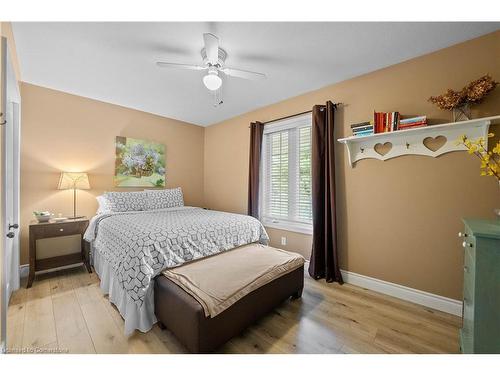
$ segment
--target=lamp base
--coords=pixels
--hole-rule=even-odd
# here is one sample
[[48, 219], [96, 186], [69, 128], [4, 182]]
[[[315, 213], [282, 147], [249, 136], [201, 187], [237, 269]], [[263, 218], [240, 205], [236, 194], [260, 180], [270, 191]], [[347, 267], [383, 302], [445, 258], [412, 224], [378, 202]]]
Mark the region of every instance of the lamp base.
[[74, 217], [69, 217], [66, 219], [70, 220], [81, 219], [86, 217], [84, 216], [72, 216]]

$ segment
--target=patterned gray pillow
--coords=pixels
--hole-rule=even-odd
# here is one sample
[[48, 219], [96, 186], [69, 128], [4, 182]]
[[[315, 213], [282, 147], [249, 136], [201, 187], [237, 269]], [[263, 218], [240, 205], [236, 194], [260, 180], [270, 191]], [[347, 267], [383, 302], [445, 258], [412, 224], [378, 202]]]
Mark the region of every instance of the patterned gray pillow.
[[140, 211], [147, 209], [146, 194], [143, 190], [139, 192], [107, 192], [103, 194], [108, 204], [109, 209], [113, 212]]
[[152, 190], [147, 190], [143, 191], [147, 194], [147, 209], [152, 210], [157, 209], [161, 209], [175, 207], [179, 207], [184, 206], [183, 196], [182, 191], [180, 187], [174, 189]]

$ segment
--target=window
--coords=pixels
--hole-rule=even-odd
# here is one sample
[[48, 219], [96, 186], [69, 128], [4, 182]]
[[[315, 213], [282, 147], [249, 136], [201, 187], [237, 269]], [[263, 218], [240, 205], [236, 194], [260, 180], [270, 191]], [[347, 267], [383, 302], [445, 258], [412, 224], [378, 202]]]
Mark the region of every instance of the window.
[[311, 114], [302, 115], [265, 125], [262, 149], [260, 204], [260, 218], [264, 225], [271, 227], [305, 233], [312, 233], [311, 171]]

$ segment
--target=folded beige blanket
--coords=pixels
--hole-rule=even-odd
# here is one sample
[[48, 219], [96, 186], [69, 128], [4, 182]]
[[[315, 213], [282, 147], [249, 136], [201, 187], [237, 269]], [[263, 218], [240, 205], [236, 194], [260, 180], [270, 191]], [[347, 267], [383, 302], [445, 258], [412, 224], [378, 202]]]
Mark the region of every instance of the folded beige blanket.
[[301, 255], [275, 248], [254, 243], [237, 248], [217, 255], [192, 262], [176, 268], [165, 270], [162, 274], [182, 288], [196, 299], [202, 305], [206, 316], [214, 317], [248, 294], [275, 279], [298, 268], [304, 264], [304, 259]]

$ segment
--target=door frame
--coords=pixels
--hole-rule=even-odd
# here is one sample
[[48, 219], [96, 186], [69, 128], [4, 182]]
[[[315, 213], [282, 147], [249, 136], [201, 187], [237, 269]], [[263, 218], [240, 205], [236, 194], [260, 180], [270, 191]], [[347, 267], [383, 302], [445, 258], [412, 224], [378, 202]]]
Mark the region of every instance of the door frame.
[[[5, 231], [5, 227], [0, 214], [0, 242], [1, 240], [0, 251], [1, 277], [0, 296], [1, 300], [0, 327], [1, 332], [0, 343], [0, 349], [2, 353], [5, 353], [6, 348], [7, 312], [7, 299], [6, 270], [5, 259], [4, 236], [6, 235]], [[0, 45], [1, 51], [0, 55], [1, 59], [0, 64], [0, 87], [1, 93], [0, 112], [3, 112], [6, 108], [6, 62], [7, 60], [6, 55], [7, 45], [6, 40], [3, 36], [0, 41]], [[5, 206], [5, 200], [0, 180], [0, 207], [2, 214]], [[0, 124], [0, 135], [2, 143], [5, 138], [5, 126]], [[0, 178], [3, 171], [4, 161], [3, 152], [0, 152], [1, 155], [0, 160]], [[4, 123], [6, 120], [6, 115], [2, 114], [0, 121], [0, 123]]]
[[[1, 58], [0, 65], [1, 99], [0, 108], [4, 114], [1, 121], [8, 123], [0, 125], [1, 141], [0, 171], [2, 178], [6, 178], [9, 168], [12, 187], [12, 218], [7, 210], [7, 200], [6, 181], [1, 180], [0, 193], [0, 239], [1, 243], [0, 250], [0, 263], [2, 264], [0, 293], [1, 303], [1, 313], [0, 322], [1, 326], [0, 353], [5, 353], [7, 346], [7, 310], [12, 291], [18, 289], [20, 285], [19, 253], [20, 249], [19, 222], [20, 176], [20, 104], [21, 100], [19, 88], [13, 67], [6, 38], [1, 36]], [[6, 235], [9, 230], [9, 224], [18, 224], [18, 228], [14, 229], [15, 237], [7, 241]], [[6, 154], [8, 147], [11, 154], [10, 167], [6, 162]], [[7, 251], [10, 251], [10, 262], [7, 262]], [[9, 129], [9, 140], [5, 138]], [[11, 249], [7, 248], [6, 244], [12, 245]]]

